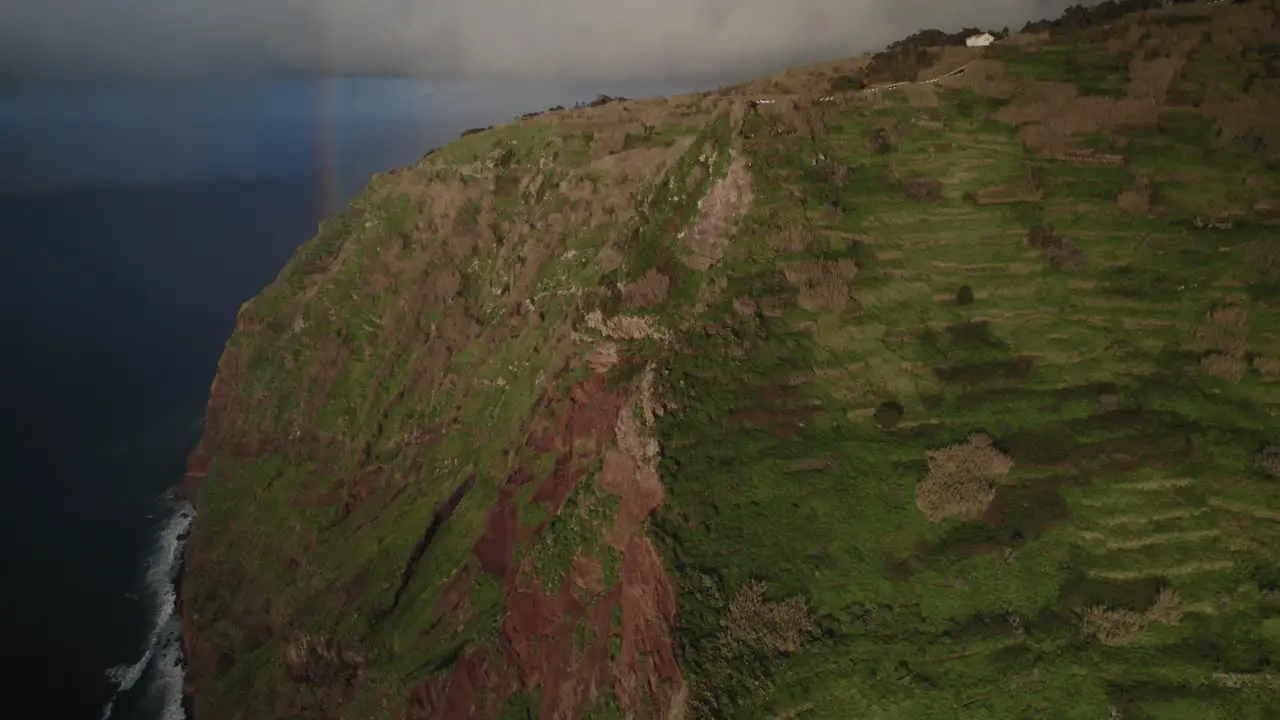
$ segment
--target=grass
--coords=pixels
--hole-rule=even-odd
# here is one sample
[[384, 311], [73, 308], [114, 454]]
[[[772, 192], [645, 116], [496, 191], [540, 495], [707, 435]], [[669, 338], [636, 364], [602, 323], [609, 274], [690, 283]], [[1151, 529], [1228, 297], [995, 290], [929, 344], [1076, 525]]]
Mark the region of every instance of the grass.
[[[869, 233], [871, 247], [857, 248], [863, 272], [852, 287], [862, 312], [854, 320], [818, 316], [807, 334], [780, 320], [734, 329], [747, 360], [730, 369], [712, 361], [725, 350], [696, 334], [688, 352], [670, 360], [669, 389], [685, 412], [663, 420], [662, 436], [680, 439], [663, 460], [669, 496], [658, 523], [674, 568], [689, 568], [687, 584], [710, 568], [728, 586], [756, 577], [810, 598], [826, 632], [763, 683], [741, 677], [733, 690], [717, 688], [716, 697], [751, 696], [733, 717], [805, 707], [804, 717], [1103, 717], [1113, 705], [1138, 717], [1189, 717], [1215, 702], [1258, 717], [1261, 697], [1204, 684], [1216, 667], [1256, 663], [1279, 647], [1259, 634], [1246, 645], [1259, 655], [1229, 651], [1221, 644], [1199, 654], [1171, 650], [1205, 637], [1201, 616], [1154, 634], [1140, 648], [1115, 652], [1082, 639], [1071, 608], [1121, 598], [1075, 578], [1132, 577], [1211, 605], [1216, 592], [1235, 595], [1249, 588], [1246, 566], [1263, 558], [1276, 538], [1264, 520], [1243, 525], [1211, 498], [1224, 479], [1266, 495], [1241, 465], [1266, 434], [1275, 390], [1262, 391], [1252, 380], [1235, 387], [1197, 374], [1177, 353], [1191, 341], [1191, 327], [1221, 294], [1212, 284], [1231, 280], [1242, 268], [1219, 252], [1217, 239], [1161, 219], [1127, 217], [1115, 205], [1132, 172], [1189, 173], [1203, 164], [1205, 133], [1173, 124], [1151, 140], [1164, 145], [1158, 158], [1136, 134], [1130, 168], [1079, 168], [1046, 161], [1041, 166], [1049, 194], [1033, 216], [1001, 208], [962, 205], [961, 193], [1024, 176], [1030, 160], [1009, 133], [955, 121], [947, 131], [965, 133], [970, 142], [944, 149], [923, 129], [908, 131], [890, 154], [857, 152], [867, 119], [842, 118], [839, 134], [823, 139], [837, 161], [866, 180], [841, 189], [841, 204], [857, 216], [822, 232]], [[927, 524], [911, 500], [924, 451], [962, 439], [970, 431], [985, 430], [1015, 458], [1016, 472], [997, 490], [1005, 519], [996, 527]], [[1049, 223], [1075, 238], [1092, 261], [1079, 275], [1052, 270], [1022, 239], [1030, 220]], [[681, 631], [687, 674], [712, 674], [708, 630], [719, 620], [692, 592], [685, 592]], [[880, 180], [888, 170], [942, 181], [942, 198], [925, 213]], [[1203, 186], [1203, 172], [1233, 172], [1228, 162], [1198, 172], [1197, 183], [1164, 194], [1171, 216], [1209, 205], [1219, 188]], [[823, 410], [782, 434], [769, 421], [735, 421], [736, 416], [784, 418], [788, 407], [818, 397]], [[781, 405], [751, 399], [762, 378], [808, 374]], [[769, 284], [769, 274], [744, 259], [730, 271], [740, 293]], [[883, 402], [901, 403], [910, 426], [880, 430], [869, 413]], [[986, 297], [964, 307], [935, 300], [936, 289], [968, 284]], [[774, 150], [754, 157], [760, 184], [789, 170]], [[1097, 409], [1098, 386], [1110, 385], [1131, 409], [1107, 413]], [[812, 463], [803, 475], [783, 472], [788, 463], [834, 455], [831, 465]], [[826, 186], [806, 177], [803, 192], [821, 196]], [[1188, 484], [1159, 489], [1164, 479], [1191, 478]], [[1151, 490], [1136, 489], [1134, 481], [1154, 481]]]
[[[564, 457], [532, 443], [552, 404], [589, 377], [587, 311], [619, 311], [612, 289], [657, 269], [671, 281], [666, 301], [638, 313], [671, 332], [671, 341], [624, 341], [608, 387], [619, 388], [651, 360], [668, 410], [657, 422], [665, 503], [647, 522], [677, 593], [675, 648], [695, 717], [1266, 718], [1274, 691], [1236, 676], [1269, 678], [1280, 643], [1277, 486], [1254, 468], [1254, 454], [1274, 437], [1280, 385], [1251, 369], [1237, 383], [1202, 372], [1195, 330], [1211, 309], [1229, 303], [1248, 312], [1248, 352], [1280, 357], [1275, 275], [1243, 253], [1275, 233], [1253, 209], [1280, 181], [1268, 158], [1227, 138], [1190, 103], [1165, 110], [1156, 126], [1095, 132], [1081, 143], [1126, 158], [1123, 166], [1087, 167], [1028, 155], [1013, 129], [988, 117], [1006, 101], [939, 86], [937, 108], [915, 108], [900, 94], [785, 109], [721, 107], [703, 126], [660, 126], [625, 139], [625, 150], [693, 141], [666, 171], [643, 176], [629, 197], [612, 196], [602, 171], [581, 169], [598, 147], [585, 119], [566, 133], [543, 117], [461, 137], [414, 169], [441, 182], [494, 183], [494, 202], [463, 191], [450, 211], [425, 202], [414, 177], [382, 176], [299, 250], [279, 281], [245, 306], [224, 365], [231, 419], [213, 423], [218, 454], [205, 481], [185, 596], [204, 618], [216, 683], [199, 694], [200, 717], [230, 716], [243, 707], [274, 707], [284, 687], [301, 706], [372, 718], [482, 645], [501, 656], [506, 580], [477, 572], [473, 552], [506, 480], [520, 469], [545, 479]], [[623, 557], [600, 540], [618, 508], [598, 482], [598, 458], [571, 458], [584, 475], [558, 513], [534, 499], [536, 481], [516, 491], [520, 559], [545, 587], [559, 587], [579, 554], [600, 559], [606, 587], [621, 581]], [[927, 453], [984, 433], [1014, 466], [995, 482], [993, 504], [977, 521], [928, 522], [915, 501]], [[1088, 94], [1124, 95], [1129, 57], [1069, 33], [1047, 46], [990, 48], [1012, 80], [1069, 82]], [[724, 642], [731, 596], [760, 581], [774, 602], [801, 597], [818, 631], [796, 650], [735, 649]], [[680, 233], [699, 217], [701, 199], [727, 169], [731, 150], [749, 160], [754, 200], [714, 267], [690, 270]], [[289, 682], [282, 649], [300, 632], [335, 638], [370, 657], [362, 683], [337, 701]], [[1145, 612], [1166, 589], [1179, 596], [1180, 621], [1150, 624], [1125, 645], [1104, 645], [1082, 629], [1090, 608]], [[857, 262], [846, 303], [805, 303], [785, 271], [801, 261]], [[1191, 57], [1170, 102], [1196, 98], [1230, 55], [1205, 51]], [[475, 480], [408, 576], [400, 603], [391, 608], [408, 557], [457, 486]], [[1034, 226], [1071, 240], [1088, 262], [1064, 271], [1026, 238]], [[547, 688], [525, 687], [503, 700], [501, 717], [535, 717]], [[966, 200], [984, 189], [1035, 187], [1027, 202], [983, 205]], [[627, 717], [621, 698], [602, 690], [586, 717]], [[625, 651], [622, 612], [615, 607], [606, 646], [613, 661]], [[937, 181], [937, 196], [914, 200], [903, 189], [912, 177]], [[1121, 208], [1120, 195], [1148, 186], [1151, 212]], [[442, 609], [454, 580], [466, 588], [466, 614]], [[561, 179], [592, 185], [591, 199], [560, 195]], [[1196, 221], [1233, 213], [1230, 229], [1202, 229]], [[601, 628], [579, 625], [574, 641], [581, 650]], [[458, 291], [436, 293], [456, 271]], [[1271, 49], [1248, 61], [1266, 68]]]

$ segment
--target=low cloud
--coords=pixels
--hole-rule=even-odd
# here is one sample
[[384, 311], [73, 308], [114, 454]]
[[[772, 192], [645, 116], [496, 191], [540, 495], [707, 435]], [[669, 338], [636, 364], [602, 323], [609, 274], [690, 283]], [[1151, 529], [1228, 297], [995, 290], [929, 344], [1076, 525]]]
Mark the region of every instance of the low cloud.
[[154, 80], [292, 73], [413, 76], [433, 79], [492, 78], [543, 80], [676, 80], [684, 78], [743, 77], [780, 64], [850, 55], [876, 48], [921, 28], [1016, 27], [1027, 20], [1058, 14], [1070, 0], [974, 0], [942, 3], [935, 0], [351, 0], [40, 0], [33, 2], [7, 2], [0, 6], [0, 82], [19, 84], [55, 81]]

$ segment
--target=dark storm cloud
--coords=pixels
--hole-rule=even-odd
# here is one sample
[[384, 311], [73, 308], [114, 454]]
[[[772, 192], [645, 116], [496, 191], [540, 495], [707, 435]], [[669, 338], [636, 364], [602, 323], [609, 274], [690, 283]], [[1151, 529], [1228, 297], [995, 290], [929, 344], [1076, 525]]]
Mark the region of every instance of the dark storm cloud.
[[0, 4], [0, 79], [16, 82], [62, 79], [165, 79], [202, 75], [233, 76], [287, 72], [399, 75], [445, 78], [470, 77], [620, 79], [739, 76], [778, 63], [845, 55], [873, 49], [920, 28], [1001, 27], [1059, 13], [1069, 0], [970, 0], [966, 3], [923, 0], [47, 0], [30, 2], [13, 1]]

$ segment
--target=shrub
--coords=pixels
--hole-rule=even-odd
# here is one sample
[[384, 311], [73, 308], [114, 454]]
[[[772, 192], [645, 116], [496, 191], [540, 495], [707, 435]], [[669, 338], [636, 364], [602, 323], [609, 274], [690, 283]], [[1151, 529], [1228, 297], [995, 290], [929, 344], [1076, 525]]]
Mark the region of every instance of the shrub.
[[931, 202], [937, 200], [940, 196], [940, 184], [937, 180], [927, 177], [917, 177], [906, 180], [902, 185], [903, 190], [908, 197], [919, 202]]
[[1212, 353], [1201, 359], [1201, 366], [1207, 374], [1226, 380], [1234, 384], [1242, 380], [1248, 368], [1248, 364], [1242, 357], [1219, 353]]
[[1087, 267], [1088, 261], [1086, 254], [1068, 238], [1058, 238], [1059, 242], [1046, 248], [1045, 253], [1050, 265], [1066, 272], [1078, 272]]
[[890, 131], [884, 128], [877, 128], [868, 133], [869, 142], [872, 149], [876, 154], [887, 154], [891, 152], [894, 144], [892, 135]]
[[1181, 619], [1183, 612], [1180, 606], [1180, 599], [1175, 590], [1163, 588], [1152, 606], [1142, 613], [1126, 609], [1116, 609], [1099, 606], [1093, 606], [1086, 609], [1082, 619], [1082, 629], [1085, 634], [1094, 636], [1103, 644], [1109, 646], [1122, 646], [1131, 644], [1141, 640], [1149, 624], [1156, 622], [1168, 625], [1176, 625]]
[[1275, 359], [1262, 356], [1258, 356], [1253, 359], [1253, 368], [1262, 375], [1269, 377], [1280, 377], [1280, 360]]
[[887, 401], [880, 404], [875, 413], [875, 420], [883, 429], [892, 429], [898, 425], [905, 413], [905, 408], [899, 403], [891, 401]]
[[1119, 398], [1117, 394], [1113, 392], [1104, 391], [1099, 393], [1097, 397], [1097, 406], [1099, 410], [1106, 412], [1115, 411], [1119, 406]]
[[1039, 226], [1030, 229], [1026, 236], [1027, 242], [1031, 245], [1042, 249], [1051, 266], [1067, 272], [1077, 272], [1087, 267], [1088, 261], [1086, 254], [1070, 239], [1056, 234], [1050, 228]]
[[1195, 330], [1195, 343], [1198, 348], [1205, 351], [1213, 351], [1232, 356], [1241, 356], [1246, 352], [1248, 319], [1247, 314], [1243, 309], [1233, 306], [1222, 306], [1214, 309], [1207, 313]]
[[666, 299], [669, 290], [670, 282], [668, 277], [655, 269], [650, 269], [642, 278], [625, 286], [622, 291], [622, 298], [629, 309], [638, 309], [661, 303]]
[[866, 87], [866, 83], [861, 78], [850, 75], [845, 75], [834, 78], [830, 83], [829, 89], [833, 92], [850, 91], [860, 91]]
[[1011, 459], [992, 446], [990, 439], [983, 435], [979, 434], [970, 437], [965, 444], [958, 444], [927, 452], [928, 472], [916, 489], [917, 506], [930, 522], [939, 522], [948, 518], [975, 519], [984, 513], [995, 498], [995, 479], [1008, 473], [1013, 464]]
[[1122, 646], [1131, 644], [1141, 639], [1148, 625], [1149, 621], [1144, 614], [1125, 609], [1109, 609], [1097, 605], [1086, 610], [1082, 622], [1082, 628], [1085, 634], [1094, 636], [1105, 646]]
[[1280, 478], [1280, 446], [1274, 445], [1269, 445], [1257, 454], [1255, 461], [1255, 465], [1259, 471], [1271, 477]]
[[960, 287], [956, 294], [955, 300], [957, 305], [962, 306], [972, 304], [974, 301], [974, 294], [972, 289], [968, 284]]
[[1169, 588], [1163, 588], [1152, 606], [1146, 612], [1147, 619], [1167, 625], [1175, 625], [1179, 623], [1183, 615], [1179, 597], [1175, 591]]
[[806, 311], [830, 310], [838, 312], [846, 306], [849, 296], [848, 283], [858, 274], [858, 266], [854, 260], [848, 258], [837, 260], [806, 260], [793, 262], [786, 265], [783, 270], [784, 275], [789, 282], [799, 287], [798, 302]]
[[763, 599], [767, 588], [765, 583], [753, 580], [748, 582], [730, 602], [727, 615], [722, 622], [729, 640], [757, 649], [782, 653], [792, 653], [800, 648], [807, 637], [818, 629], [809, 615], [806, 600], [801, 596], [795, 596], [783, 602], [770, 602]]

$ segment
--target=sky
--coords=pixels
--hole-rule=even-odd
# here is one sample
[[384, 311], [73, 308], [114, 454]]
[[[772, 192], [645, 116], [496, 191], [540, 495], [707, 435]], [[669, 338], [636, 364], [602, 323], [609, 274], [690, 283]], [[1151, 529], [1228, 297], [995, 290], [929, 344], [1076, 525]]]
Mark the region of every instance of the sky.
[[403, 149], [378, 149], [389, 142], [435, 147], [466, 127], [491, 124], [530, 111], [592, 98], [599, 93], [640, 97], [710, 89], [798, 63], [845, 57], [880, 48], [924, 27], [997, 29], [1060, 14], [1071, 0], [675, 0], [80, 0], [0, 1], [0, 190], [278, 175], [305, 171], [344, 154], [343, 147], [320, 147], [330, 135], [359, 152], [402, 163]]
[[364, 185], [370, 172], [411, 163], [431, 148], [444, 144], [465, 129], [504, 121], [526, 112], [592, 99], [599, 92], [637, 97], [675, 93], [695, 87], [631, 82], [612, 82], [578, 85], [548, 82], [527, 83], [505, 80], [441, 84], [406, 78], [319, 78], [294, 77], [195, 82], [157, 87], [141, 85], [63, 86], [27, 87], [19, 93], [0, 94], [0, 193], [117, 184], [142, 184], [213, 179], [281, 177], [309, 173], [328, 163], [344, 187]]
[[1060, 13], [1069, 0], [713, 0], [269, 0], [11, 0], [0, 4], [0, 87], [60, 82], [185, 81], [195, 77], [242, 77], [292, 73], [342, 75], [408, 76], [431, 79], [608, 80], [676, 81], [690, 78], [745, 77], [783, 64], [855, 54], [877, 48], [925, 26], [948, 30], [968, 26], [996, 29]]

